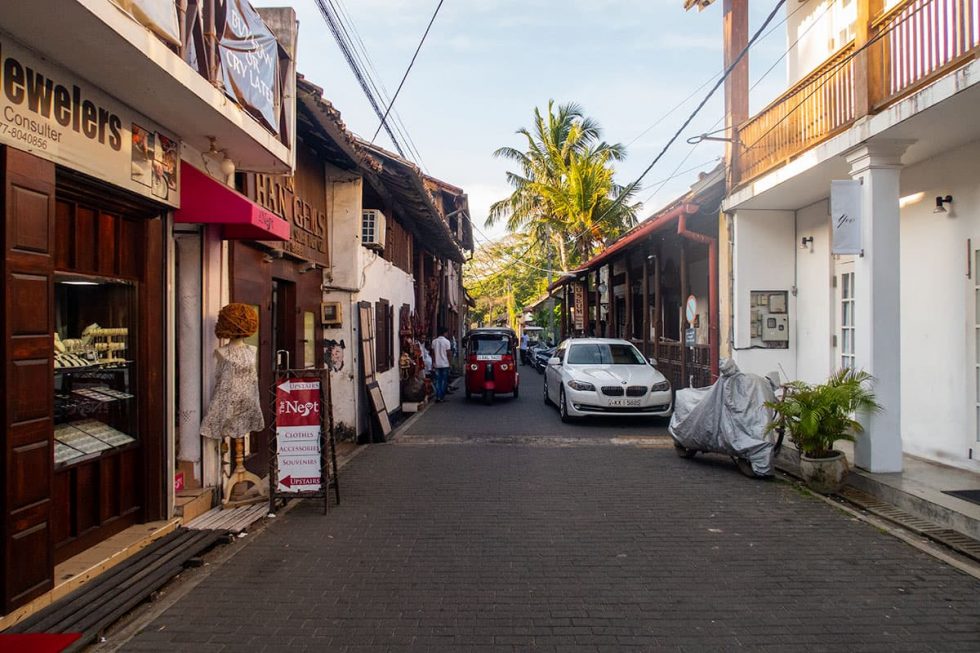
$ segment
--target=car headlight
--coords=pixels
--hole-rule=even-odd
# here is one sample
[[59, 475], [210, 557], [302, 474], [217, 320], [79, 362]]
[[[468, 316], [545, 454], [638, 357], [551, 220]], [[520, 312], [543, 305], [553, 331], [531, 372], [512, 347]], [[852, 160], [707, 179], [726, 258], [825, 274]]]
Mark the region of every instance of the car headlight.
[[574, 380], [568, 382], [568, 386], [573, 389], [579, 391], [595, 391], [595, 386], [590, 383]]
[[669, 381], [665, 380], [654, 384], [651, 388], [651, 392], [658, 392], [669, 391], [671, 388]]

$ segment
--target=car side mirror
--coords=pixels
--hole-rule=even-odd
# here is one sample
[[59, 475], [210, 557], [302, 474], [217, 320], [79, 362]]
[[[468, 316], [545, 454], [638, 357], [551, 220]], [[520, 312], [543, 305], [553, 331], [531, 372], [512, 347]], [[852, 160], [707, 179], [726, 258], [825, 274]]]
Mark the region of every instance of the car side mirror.
[[651, 366], [657, 367], [658, 363], [658, 359], [652, 357], [648, 359]]
[[548, 365], [561, 365], [561, 359], [556, 356], [552, 356], [548, 361]]

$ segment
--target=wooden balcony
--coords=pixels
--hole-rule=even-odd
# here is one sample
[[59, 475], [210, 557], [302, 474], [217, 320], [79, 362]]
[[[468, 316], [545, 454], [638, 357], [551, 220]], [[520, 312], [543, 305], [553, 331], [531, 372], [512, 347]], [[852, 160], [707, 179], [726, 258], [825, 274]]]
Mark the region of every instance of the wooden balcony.
[[859, 117], [885, 108], [976, 57], [980, 46], [980, 0], [907, 0], [886, 11], [877, 13], [859, 33], [859, 39], [842, 48], [753, 117], [738, 127], [733, 166], [734, 184], [741, 185], [791, 160], [822, 142], [844, 131]]

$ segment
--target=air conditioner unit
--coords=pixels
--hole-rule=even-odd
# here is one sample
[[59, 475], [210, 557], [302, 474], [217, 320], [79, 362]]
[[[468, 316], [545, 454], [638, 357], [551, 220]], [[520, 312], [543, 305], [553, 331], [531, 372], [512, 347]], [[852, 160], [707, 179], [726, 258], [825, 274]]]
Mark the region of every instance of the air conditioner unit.
[[385, 246], [386, 230], [386, 219], [384, 214], [380, 210], [374, 209], [365, 209], [362, 213], [362, 244], [366, 247], [379, 250], [383, 250]]

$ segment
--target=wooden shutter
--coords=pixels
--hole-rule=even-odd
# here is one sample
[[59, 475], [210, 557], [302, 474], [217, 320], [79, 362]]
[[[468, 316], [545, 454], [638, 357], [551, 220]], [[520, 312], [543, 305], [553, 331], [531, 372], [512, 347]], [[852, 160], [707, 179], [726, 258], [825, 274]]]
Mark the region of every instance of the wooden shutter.
[[4, 613], [31, 600], [53, 587], [53, 554], [50, 522], [53, 467], [53, 280], [55, 237], [55, 165], [8, 146], [2, 150], [3, 180], [2, 268], [5, 286], [2, 345], [4, 369], [1, 406], [4, 435], [2, 451], [3, 488], [2, 549], [2, 594]]
[[389, 301], [381, 298], [375, 305], [375, 322], [377, 326], [376, 339], [376, 362], [378, 372], [383, 372], [392, 368], [392, 312]]

